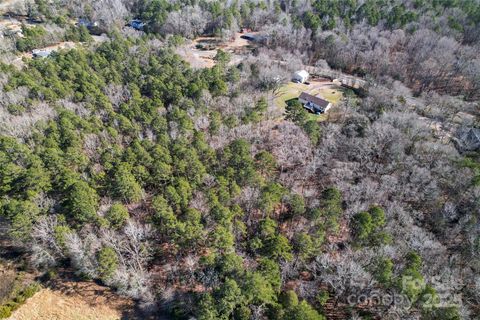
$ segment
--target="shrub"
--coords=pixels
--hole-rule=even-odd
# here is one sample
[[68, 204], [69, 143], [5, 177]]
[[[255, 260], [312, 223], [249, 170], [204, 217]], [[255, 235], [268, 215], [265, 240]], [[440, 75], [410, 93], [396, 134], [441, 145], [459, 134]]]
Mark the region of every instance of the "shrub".
[[17, 40], [17, 49], [22, 52], [29, 51], [38, 47], [44, 45], [44, 39], [47, 34], [46, 30], [42, 27], [38, 26], [32, 27], [28, 27], [22, 26], [22, 30], [24, 37]]
[[321, 291], [316, 296], [316, 301], [323, 307], [325, 306], [327, 302], [330, 297], [329, 292], [327, 290], [323, 290]]
[[375, 278], [381, 283], [387, 285], [389, 285], [393, 275], [393, 269], [394, 265], [391, 259], [387, 258], [384, 258], [379, 261], [376, 267], [374, 274]]
[[11, 308], [7, 306], [0, 306], [0, 319], [10, 318], [9, 317], [11, 316], [12, 312]]
[[11, 104], [7, 106], [7, 108], [8, 112], [13, 115], [19, 115], [23, 114], [26, 110], [27, 109], [23, 106], [18, 104]]
[[18, 309], [27, 299], [32, 297], [35, 293], [39, 291], [40, 287], [39, 283], [33, 283], [28, 286], [21, 291], [17, 293], [15, 297], [10, 301], [1, 306], [0, 307], [0, 319], [9, 318], [14, 310]]
[[30, 298], [36, 293], [40, 290], [40, 285], [36, 283], [30, 285], [23, 290], [22, 294], [25, 298], [26, 299]]

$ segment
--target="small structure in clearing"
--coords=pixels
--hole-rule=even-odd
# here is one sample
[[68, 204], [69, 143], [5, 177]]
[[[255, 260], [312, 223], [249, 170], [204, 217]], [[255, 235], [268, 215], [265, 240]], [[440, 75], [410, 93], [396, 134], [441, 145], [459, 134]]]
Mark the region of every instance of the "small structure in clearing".
[[256, 34], [250, 33], [245, 33], [247, 34], [243, 34], [242, 33], [241, 38], [249, 41], [253, 41], [253, 42], [258, 40], [258, 38]]
[[81, 18], [83, 19], [79, 19], [77, 23], [77, 26], [82, 26], [86, 27], [91, 34], [96, 35], [101, 35], [104, 31], [105, 30], [101, 29], [99, 23], [95, 21], [91, 21], [86, 19]]
[[293, 82], [304, 83], [308, 80], [309, 76], [309, 73], [305, 70], [301, 70], [297, 71], [293, 74], [292, 79]]
[[266, 43], [268, 39], [268, 37], [267, 35], [256, 32], [249, 32], [251, 33], [246, 33], [241, 35], [240, 38], [241, 38], [250, 42], [255, 43]]
[[136, 30], [141, 31], [143, 31], [146, 24], [140, 20], [138, 19], [134, 19], [127, 25], [129, 26]]
[[32, 51], [32, 54], [33, 58], [45, 58], [51, 55], [53, 51], [48, 49], [36, 49]]
[[305, 92], [302, 92], [298, 99], [303, 104], [304, 108], [311, 112], [315, 114], [321, 114], [327, 112], [330, 108], [332, 104], [328, 101], [320, 97], [316, 96], [314, 96]]
[[50, 56], [55, 52], [57, 52], [60, 50], [69, 50], [75, 48], [77, 45], [77, 43], [70, 41], [64, 41], [66, 42], [61, 42], [47, 47], [34, 49], [31, 53], [25, 53], [21, 56], [28, 58], [46, 58]]

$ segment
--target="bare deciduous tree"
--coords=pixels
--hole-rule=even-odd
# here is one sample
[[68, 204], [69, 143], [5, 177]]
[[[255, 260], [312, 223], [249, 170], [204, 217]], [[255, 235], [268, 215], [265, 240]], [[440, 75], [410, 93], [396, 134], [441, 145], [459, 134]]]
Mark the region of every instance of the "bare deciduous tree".
[[55, 232], [58, 225], [57, 216], [53, 215], [41, 217], [34, 225], [32, 230], [31, 259], [32, 264], [36, 267], [50, 267], [56, 265], [64, 256], [63, 250], [58, 243]]

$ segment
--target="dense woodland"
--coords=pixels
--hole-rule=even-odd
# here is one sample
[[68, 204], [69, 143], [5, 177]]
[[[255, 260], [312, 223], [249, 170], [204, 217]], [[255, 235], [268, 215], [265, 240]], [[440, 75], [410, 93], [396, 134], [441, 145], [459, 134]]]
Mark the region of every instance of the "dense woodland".
[[[47, 24], [25, 29], [22, 39], [4, 38], [0, 49], [7, 56], [62, 40], [84, 42], [84, 47], [56, 53], [45, 59], [26, 60], [22, 69], [5, 61], [0, 64], [0, 221], [8, 226], [8, 235], [24, 253], [29, 267], [47, 273], [60, 268], [72, 268], [80, 278], [97, 280], [136, 300], [145, 315], [198, 320], [231, 319], [475, 319], [480, 317], [480, 151], [465, 149], [456, 132], [480, 126], [480, 2], [473, 0], [291, 0], [279, 1], [59, 0], [53, 2], [38, 0], [27, 7], [27, 14]], [[350, 91], [324, 122], [313, 121], [297, 103], [289, 104], [279, 120], [273, 101], [280, 77], [286, 82], [291, 68], [304, 64], [331, 69], [363, 77], [370, 83], [369, 91], [360, 96]], [[219, 52], [214, 68], [194, 70], [174, 52], [185, 39], [211, 34], [227, 39], [242, 27], [265, 34], [263, 42], [239, 64], [229, 64], [229, 55]], [[110, 40], [95, 44], [86, 28], [70, 25], [67, 21], [80, 18], [97, 21]], [[134, 31], [123, 26], [134, 17], [146, 22], [145, 32]]]

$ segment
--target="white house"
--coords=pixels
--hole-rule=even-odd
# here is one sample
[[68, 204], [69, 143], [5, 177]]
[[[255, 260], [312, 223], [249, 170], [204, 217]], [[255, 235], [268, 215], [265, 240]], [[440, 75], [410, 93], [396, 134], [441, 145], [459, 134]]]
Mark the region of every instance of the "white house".
[[313, 113], [317, 114], [321, 114], [326, 112], [331, 108], [332, 104], [328, 101], [320, 97], [311, 95], [305, 92], [302, 92], [298, 99], [303, 104], [304, 108]]
[[293, 74], [292, 81], [303, 83], [304, 83], [308, 80], [309, 76], [309, 73], [305, 70], [301, 70], [297, 71]]

